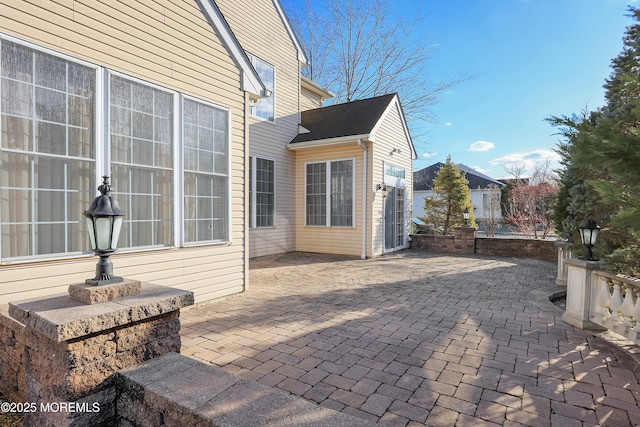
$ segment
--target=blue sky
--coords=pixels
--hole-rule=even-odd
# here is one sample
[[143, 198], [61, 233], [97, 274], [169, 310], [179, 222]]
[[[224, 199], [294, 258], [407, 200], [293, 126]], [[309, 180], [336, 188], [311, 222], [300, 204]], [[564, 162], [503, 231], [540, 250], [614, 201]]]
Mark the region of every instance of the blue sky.
[[556, 129], [543, 120], [551, 116], [570, 115], [586, 109], [593, 110], [604, 104], [603, 84], [611, 72], [610, 63], [621, 51], [625, 28], [633, 22], [627, 15], [627, 7], [635, 2], [620, 0], [431, 0], [425, 1], [406, 0], [393, 2], [394, 7], [415, 13], [416, 4], [426, 16], [422, 30], [436, 49], [428, 65], [429, 76], [437, 80], [465, 72], [476, 76], [442, 94], [438, 103], [432, 109], [436, 119], [434, 123], [412, 131], [419, 158], [414, 164], [415, 171], [451, 156], [454, 163], [463, 163], [495, 178], [508, 177], [504, 167], [523, 164], [529, 167], [548, 158], [556, 168], [557, 155], [553, 151], [559, 140]]

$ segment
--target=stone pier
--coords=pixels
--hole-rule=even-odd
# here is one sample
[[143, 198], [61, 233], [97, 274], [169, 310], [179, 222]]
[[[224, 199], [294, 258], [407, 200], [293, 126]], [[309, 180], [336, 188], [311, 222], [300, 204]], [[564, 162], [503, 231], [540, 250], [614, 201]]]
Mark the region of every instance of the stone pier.
[[14, 352], [20, 350], [24, 353], [13, 357], [22, 359], [24, 371], [17, 373], [15, 391], [35, 409], [24, 413], [26, 424], [30, 426], [107, 426], [116, 424], [116, 372], [168, 353], [180, 351], [180, 308], [193, 304], [193, 296], [191, 292], [128, 280], [120, 284], [99, 286], [71, 285], [68, 294], [13, 303], [9, 304], [9, 314], [14, 322], [3, 321], [4, 327], [11, 326], [13, 335], [20, 345], [14, 347]]

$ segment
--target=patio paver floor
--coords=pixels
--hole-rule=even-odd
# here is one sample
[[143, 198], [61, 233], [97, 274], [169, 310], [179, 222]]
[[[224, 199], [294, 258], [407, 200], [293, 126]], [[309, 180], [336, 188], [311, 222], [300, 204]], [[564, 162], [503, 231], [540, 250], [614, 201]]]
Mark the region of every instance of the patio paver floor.
[[598, 425], [621, 426], [640, 425], [640, 367], [628, 355], [597, 336], [562, 322], [560, 309], [547, 301], [539, 301], [540, 290], [555, 288], [556, 265], [542, 261], [507, 258], [492, 258], [409, 251], [368, 260], [311, 254], [285, 254], [251, 260], [250, 289], [244, 293], [182, 311], [182, 353], [248, 379], [292, 393], [318, 404], [384, 425], [401, 426], [431, 425], [436, 426], [591, 426]]

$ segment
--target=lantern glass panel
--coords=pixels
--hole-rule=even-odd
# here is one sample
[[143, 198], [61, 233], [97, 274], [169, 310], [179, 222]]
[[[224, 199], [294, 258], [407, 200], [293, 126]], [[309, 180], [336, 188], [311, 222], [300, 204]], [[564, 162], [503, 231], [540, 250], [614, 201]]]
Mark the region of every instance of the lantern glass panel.
[[581, 234], [582, 242], [585, 245], [591, 245], [595, 244], [595, 242], [598, 231], [597, 229], [591, 230], [593, 229], [584, 228], [580, 230]]
[[96, 231], [97, 245], [97, 249], [102, 250], [107, 250], [110, 248], [111, 238], [111, 218], [96, 218]]
[[119, 236], [123, 222], [123, 217], [115, 217], [114, 220], [113, 232], [111, 244], [111, 248], [115, 250], [117, 247]]
[[96, 249], [96, 247], [95, 232], [93, 222], [93, 218], [87, 217], [86, 219], [86, 223], [88, 228], [88, 232], [90, 240], [91, 249], [94, 250]]

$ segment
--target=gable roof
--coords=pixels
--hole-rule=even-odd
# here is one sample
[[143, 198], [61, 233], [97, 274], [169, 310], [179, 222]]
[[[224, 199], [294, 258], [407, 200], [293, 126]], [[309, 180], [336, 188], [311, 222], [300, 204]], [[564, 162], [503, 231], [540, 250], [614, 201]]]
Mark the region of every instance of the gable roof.
[[290, 37], [296, 48], [298, 56], [298, 60], [302, 63], [307, 64], [308, 62], [306, 55], [296, 34], [292, 27], [288, 18], [279, 0], [273, 0], [276, 8]]
[[[445, 164], [439, 162], [413, 173], [413, 183], [414, 191], [427, 190], [433, 190], [433, 181], [441, 167]], [[465, 173], [466, 178], [469, 182], [469, 189], [486, 189], [490, 184], [494, 184], [502, 188], [505, 184], [471, 168], [462, 164], [457, 164], [458, 169]]]
[[393, 106], [398, 105], [400, 115], [406, 138], [411, 147], [414, 160], [417, 155], [411, 139], [397, 94], [393, 93], [375, 97], [313, 109], [301, 112], [301, 124], [308, 132], [298, 134], [289, 144], [290, 149], [302, 148], [303, 146], [332, 144], [353, 141], [359, 139], [365, 139], [375, 142], [375, 132], [383, 119]]
[[252, 65], [244, 50], [230, 28], [219, 9], [213, 0], [196, 0], [205, 17], [229, 52], [234, 62], [241, 72], [241, 89], [259, 97], [267, 96], [267, 90], [264, 84], [259, 77], [255, 69]]

